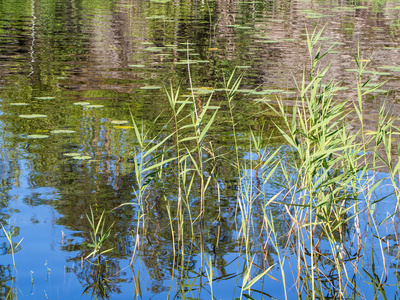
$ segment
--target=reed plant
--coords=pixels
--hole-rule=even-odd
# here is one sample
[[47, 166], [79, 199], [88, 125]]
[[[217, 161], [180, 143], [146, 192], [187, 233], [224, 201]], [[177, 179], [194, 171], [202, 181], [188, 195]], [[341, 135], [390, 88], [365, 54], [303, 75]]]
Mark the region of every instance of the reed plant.
[[[386, 298], [385, 284], [388, 274], [388, 265], [385, 259], [385, 232], [383, 225], [394, 221], [399, 205], [382, 220], [376, 220], [375, 213], [379, 204], [384, 198], [375, 196], [383, 181], [377, 178], [378, 171], [386, 167], [396, 199], [400, 199], [398, 180], [400, 173], [400, 163], [393, 158], [393, 139], [400, 131], [395, 125], [396, 120], [387, 113], [384, 104], [379, 113], [379, 122], [375, 130], [364, 130], [364, 103], [383, 83], [370, 87], [375, 75], [365, 74], [366, 63], [359, 50], [354, 58], [358, 70], [355, 80], [355, 96], [343, 98], [341, 82], [328, 79], [331, 62], [325, 62], [333, 46], [325, 48], [321, 38], [324, 30], [314, 29], [306, 34], [310, 65], [305, 68], [301, 79], [296, 81], [298, 99], [291, 103], [280, 99], [261, 101], [266, 113], [273, 112], [275, 131], [284, 141], [280, 146], [272, 146], [274, 136], [265, 134], [262, 127], [249, 126], [248, 144], [239, 141], [237, 113], [244, 101], [236, 96], [245, 74], [232, 73], [224, 81], [224, 98], [196, 95], [190, 80], [191, 95], [182, 97], [180, 83], [177, 87], [171, 83], [165, 90], [168, 101], [167, 122], [156, 136], [149, 137], [149, 130], [132, 118], [137, 141], [134, 149], [135, 177], [136, 181], [134, 205], [138, 208], [137, 228], [131, 264], [138, 298], [141, 294], [139, 276], [133, 269], [134, 262], [144, 252], [145, 240], [150, 225], [147, 216], [151, 211], [150, 198], [159, 194], [168, 219], [162, 230], [169, 228], [172, 256], [171, 287], [175, 282], [176, 288], [167, 296], [181, 299], [200, 298], [205, 290], [214, 300], [216, 288], [215, 262], [207, 245], [208, 215], [212, 206], [219, 210], [214, 222], [221, 222], [224, 208], [220, 206], [221, 190], [217, 169], [229, 167], [235, 174], [237, 188], [235, 194], [236, 206], [235, 221], [238, 258], [237, 262], [236, 285], [241, 290], [234, 289], [232, 299], [258, 299], [260, 295], [274, 297], [259, 287], [266, 278], [282, 283], [282, 297], [290, 300], [293, 289], [300, 299], [357, 299], [366, 297], [360, 287], [366, 283], [372, 285], [376, 294]], [[232, 153], [219, 153], [212, 141], [213, 123], [223, 114], [231, 129]], [[198, 269], [189, 266], [194, 255], [200, 260]], [[368, 227], [361, 228], [361, 217], [368, 218]], [[374, 267], [379, 256], [381, 275]], [[227, 110], [221, 112], [222, 103]], [[218, 248], [218, 241], [212, 246]], [[263, 264], [256, 263], [258, 258]], [[400, 156], [397, 149], [396, 158]]]
[[17, 273], [15, 257], [15, 253], [19, 251], [22, 247], [20, 245], [23, 239], [23, 238], [17, 243], [16, 244], [13, 240], [14, 235], [15, 237], [14, 230], [13, 232], [11, 225], [9, 230], [6, 229], [3, 224], [1, 224], [3, 232], [6, 238], [8, 245], [5, 250], [6, 250], [6, 252], [11, 254], [12, 258], [12, 272], [10, 280], [10, 285], [5, 288], [0, 294], [1, 295], [7, 300], [10, 299], [14, 299], [18, 297], [17, 291], [18, 287], [13, 285], [17, 282]]
[[113, 248], [109, 248], [105, 249], [105, 243], [110, 235], [113, 224], [112, 224], [107, 228], [105, 228], [105, 212], [103, 211], [99, 219], [97, 221], [90, 206], [90, 215], [86, 214], [87, 219], [90, 225], [90, 242], [86, 243], [88, 247], [93, 250], [85, 257], [85, 259], [94, 258], [98, 258], [103, 255], [113, 250]]
[[[296, 289], [308, 299], [331, 297], [335, 299], [345, 299], [358, 297], [361, 293], [359, 286], [363, 268], [363, 253], [365, 247], [361, 237], [359, 218], [361, 213], [368, 215], [371, 222], [367, 232], [373, 244], [371, 251], [379, 251], [383, 260], [383, 269], [386, 269], [379, 226], [374, 217], [375, 206], [383, 199], [377, 199], [373, 193], [379, 186], [381, 181], [375, 179], [374, 173], [378, 171], [377, 156], [390, 168], [391, 139], [394, 119], [388, 117], [383, 106], [380, 112], [380, 120], [376, 131], [365, 132], [363, 128], [363, 100], [378, 87], [365, 88], [372, 78], [363, 79], [365, 66], [359, 51], [355, 59], [358, 69], [356, 90], [357, 98], [337, 99], [341, 84], [325, 79], [331, 64], [320, 65], [320, 60], [329, 53], [330, 48], [322, 52], [321, 34], [323, 30], [315, 30], [311, 33], [307, 33], [307, 42], [311, 63], [310, 67], [304, 72], [301, 82], [297, 84], [299, 97], [292, 107], [285, 106], [283, 100], [267, 104], [281, 119], [284, 125], [276, 124], [277, 128], [287, 143], [289, 156], [287, 160], [279, 163], [281, 172], [285, 177], [285, 181], [281, 186], [286, 195], [274, 201], [284, 208], [289, 230], [285, 240], [297, 257], [297, 266], [291, 268], [297, 270]], [[376, 279], [371, 282], [383, 295], [382, 283], [384, 279], [385, 270], [381, 277], [367, 276]], [[268, 224], [265, 228], [273, 231], [274, 218], [266, 210], [264, 214]], [[278, 254], [283, 249], [278, 249], [275, 241], [271, 240], [281, 265], [286, 259]], [[382, 143], [388, 160], [383, 159], [377, 152]], [[350, 124], [358, 124], [359, 130], [354, 132], [349, 131]], [[396, 175], [390, 175], [396, 191]], [[397, 165], [388, 172], [400, 170]], [[350, 237], [357, 242], [347, 242]], [[283, 283], [287, 274], [282, 273]], [[271, 237], [270, 231], [264, 234]], [[264, 184], [270, 179], [265, 177]]]

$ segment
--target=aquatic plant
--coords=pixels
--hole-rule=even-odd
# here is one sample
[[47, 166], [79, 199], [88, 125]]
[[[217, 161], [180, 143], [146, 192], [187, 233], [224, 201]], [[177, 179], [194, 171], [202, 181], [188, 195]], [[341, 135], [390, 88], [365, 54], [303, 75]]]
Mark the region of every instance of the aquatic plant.
[[[340, 82], [328, 77], [332, 63], [326, 61], [334, 45], [326, 48], [322, 38], [323, 29], [306, 32], [307, 49], [310, 59], [300, 78], [294, 78], [297, 97], [293, 102], [278, 96], [271, 101], [271, 91], [257, 93], [269, 96], [264, 99], [251, 102], [259, 112], [246, 116], [244, 91], [249, 95], [255, 94], [250, 90], [239, 90], [246, 73], [238, 73], [236, 69], [223, 79], [222, 89], [211, 87], [195, 88], [191, 80], [189, 50], [187, 56], [190, 95], [181, 95], [183, 82], [176, 84], [172, 81], [164, 90], [170, 107], [150, 123], [140, 122], [132, 116], [132, 128], [136, 136], [132, 151], [135, 185], [132, 202], [122, 204], [136, 207], [136, 232], [132, 232], [132, 254], [130, 262], [136, 298], [142, 297], [140, 267], [144, 266], [161, 272], [157, 255], [148, 255], [149, 248], [161, 249], [169, 255], [168, 275], [171, 283], [168, 298], [191, 299], [207, 293], [214, 299], [218, 281], [235, 280], [232, 299], [258, 299], [260, 295], [275, 298], [264, 284], [269, 280], [281, 282], [281, 298], [290, 299], [293, 292], [301, 298], [357, 299], [369, 296], [360, 288], [366, 284], [372, 285], [375, 294], [385, 298], [388, 269], [384, 247], [390, 230], [381, 227], [394, 219], [399, 205], [382, 220], [376, 220], [375, 211], [386, 195], [379, 197], [376, 193], [384, 180], [377, 176], [382, 167], [386, 168], [396, 199], [400, 199], [400, 190], [397, 183], [400, 175], [400, 163], [393, 158], [393, 141], [399, 130], [383, 105], [379, 113], [379, 121], [375, 130], [364, 130], [364, 101], [385, 83], [370, 85], [376, 74], [365, 72], [368, 62], [358, 50], [355, 56], [355, 94], [346, 98]], [[109, 230], [103, 230], [103, 212], [96, 226], [92, 212], [89, 222], [93, 231], [90, 256], [107, 253], [102, 248], [103, 237], [108, 238]], [[220, 147], [216, 141], [213, 124], [221, 120], [231, 127], [229, 147]], [[217, 266], [223, 260], [216, 257], [214, 250], [220, 246], [222, 253], [234, 253], [238, 256], [230, 263], [236, 266], [236, 273], [227, 273]], [[222, 249], [223, 226], [235, 226], [235, 249]], [[235, 188], [223, 194], [223, 182], [218, 173], [222, 167], [232, 173]], [[149, 239], [150, 234], [171, 244], [154, 246]], [[270, 118], [274, 126], [266, 126], [248, 120]], [[235, 207], [222, 208], [221, 202], [224, 198], [234, 199]], [[249, 128], [244, 138], [239, 135], [238, 126]], [[369, 218], [368, 225], [362, 232], [361, 217]], [[153, 220], [154, 209], [160, 217]], [[165, 123], [159, 126], [161, 118]]]
[[12, 259], [12, 272], [11, 276], [9, 280], [10, 281], [10, 285], [5, 287], [0, 294], [0, 295], [4, 296], [6, 300], [15, 298], [17, 294], [17, 287], [15, 286], [14, 285], [17, 280], [16, 272], [16, 268], [15, 253], [19, 251], [22, 247], [20, 245], [23, 239], [23, 238], [17, 243], [13, 243], [13, 238], [15, 235], [14, 230], [12, 230], [16, 228], [10, 226], [10, 230], [6, 230], [6, 229], [2, 223], [1, 226], [8, 243], [8, 246], [6, 250], [9, 253], [11, 253]]
[[90, 233], [90, 242], [86, 243], [87, 246], [93, 250], [85, 257], [85, 259], [94, 258], [101, 256], [113, 250], [113, 248], [104, 249], [104, 245], [107, 239], [110, 236], [113, 225], [112, 223], [108, 228], [105, 228], [105, 215], [104, 217], [105, 212], [103, 211], [98, 220], [96, 221], [92, 208], [90, 206], [90, 215], [86, 214], [87, 219], [90, 225], [91, 230]]

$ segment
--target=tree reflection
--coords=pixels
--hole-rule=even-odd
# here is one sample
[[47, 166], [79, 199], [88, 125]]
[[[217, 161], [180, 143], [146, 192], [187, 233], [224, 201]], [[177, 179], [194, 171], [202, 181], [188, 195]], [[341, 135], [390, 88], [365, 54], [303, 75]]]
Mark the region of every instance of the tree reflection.
[[[12, 300], [13, 299], [18, 299], [17, 294], [17, 289], [14, 284], [15, 277], [14, 276], [14, 267], [11, 265], [0, 265], [0, 299]], [[4, 249], [4, 244], [0, 247]]]

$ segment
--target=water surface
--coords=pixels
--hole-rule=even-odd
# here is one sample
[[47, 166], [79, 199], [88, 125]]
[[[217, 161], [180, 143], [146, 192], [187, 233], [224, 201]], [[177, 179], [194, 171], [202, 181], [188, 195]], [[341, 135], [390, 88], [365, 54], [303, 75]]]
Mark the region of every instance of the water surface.
[[[217, 170], [219, 190], [210, 190], [207, 195], [207, 211], [203, 221], [196, 225], [204, 235], [195, 240], [186, 240], [187, 254], [178, 264], [170, 229], [170, 225], [162, 191], [173, 191], [166, 196], [176, 206], [177, 186], [173, 179], [177, 170], [165, 170], [165, 187], [153, 190], [146, 202], [149, 221], [146, 228], [147, 235], [141, 237], [143, 245], [131, 268], [130, 261], [135, 248], [138, 216], [138, 206], [120, 204], [135, 203], [134, 150], [137, 145], [132, 124], [132, 116], [141, 124], [151, 127], [150, 136], [156, 136], [162, 127], [150, 126], [159, 115], [160, 125], [169, 122], [171, 117], [164, 87], [181, 85], [181, 95], [190, 94], [188, 66], [198, 105], [203, 106], [211, 92], [215, 91], [212, 101], [222, 112], [210, 132], [214, 146], [226, 154], [228, 160], [234, 157], [227, 105], [223, 97], [223, 82], [234, 70], [245, 73], [237, 98], [243, 99], [242, 108], [251, 117], [238, 125], [240, 145], [249, 144], [249, 124], [253, 129], [266, 123], [269, 134], [273, 127], [269, 113], [257, 114], [264, 106], [258, 102], [280, 98], [294, 101], [297, 92], [294, 80], [300, 80], [309, 60], [306, 44], [306, 32], [324, 26], [323, 50], [335, 45], [326, 61], [333, 61], [328, 77], [341, 82], [344, 98], [355, 94], [355, 57], [358, 48], [374, 77], [370, 84], [387, 83], [365, 102], [367, 130], [375, 127], [378, 110], [386, 99], [393, 111], [398, 111], [399, 61], [399, 17], [400, 3], [393, 1], [217, 1], [165, 1], [5, 0], [0, 3], [0, 110], [1, 180], [0, 221], [13, 236], [13, 243], [20, 243], [15, 249], [15, 271], [7, 238], [1, 234], [0, 293], [2, 298], [62, 299], [91, 298], [103, 283], [111, 299], [130, 299], [135, 297], [135, 277], [140, 278], [142, 299], [178, 298], [180, 285], [192, 281], [204, 286], [197, 294], [185, 296], [201, 299], [210, 298], [206, 278], [199, 275], [200, 264], [204, 263], [203, 250], [215, 263], [214, 297], [218, 299], [232, 299], [241, 294], [236, 275], [241, 248], [236, 239], [238, 219], [236, 198], [238, 177], [233, 167], [224, 165]], [[91, 208], [98, 218], [104, 210], [108, 212], [106, 221], [107, 227], [114, 223], [107, 246], [114, 249], [106, 254], [100, 269], [85, 257], [89, 254], [90, 227], [87, 218]], [[253, 288], [278, 299], [284, 299], [284, 289], [275, 288], [276, 281], [268, 277]], [[392, 197], [381, 203], [377, 219], [383, 219], [394, 206]], [[258, 266], [273, 265], [277, 260], [273, 252], [266, 258], [256, 249]], [[288, 231], [279, 209], [275, 214], [282, 236]], [[394, 262], [389, 271], [388, 284], [395, 284], [398, 267]], [[245, 182], [259, 185], [257, 172], [249, 169]], [[249, 164], [253, 157], [243, 146], [240, 158]], [[389, 260], [397, 255], [396, 246], [392, 244], [387, 248]], [[265, 150], [275, 149], [284, 142], [277, 137]], [[276, 185], [266, 187], [270, 196], [280, 190]], [[298, 299], [297, 290], [289, 289], [289, 299]], [[71, 152], [90, 157], [86, 159], [73, 159]], [[198, 198], [192, 202], [194, 216], [198, 207]], [[279, 267], [274, 267], [273, 276], [280, 278]], [[362, 289], [373, 289], [367, 282], [361, 282]], [[394, 295], [396, 288], [386, 290], [389, 296]], [[398, 226], [396, 222], [390, 232], [395, 235]], [[256, 300], [269, 296], [255, 293]], [[284, 159], [286, 147], [282, 147], [280, 156]], [[183, 274], [179, 268], [183, 267], [190, 272]], [[297, 259], [288, 253], [288, 261]], [[164, 129], [161, 137], [171, 133]], [[276, 183], [283, 178], [277, 173]]]

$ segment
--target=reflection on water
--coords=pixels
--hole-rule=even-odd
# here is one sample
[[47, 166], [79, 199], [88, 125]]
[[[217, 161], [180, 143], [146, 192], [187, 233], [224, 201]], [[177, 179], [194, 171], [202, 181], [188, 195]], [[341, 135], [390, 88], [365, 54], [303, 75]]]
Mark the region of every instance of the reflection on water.
[[[17, 273], [14, 273], [9, 244], [3, 232], [1, 236], [0, 297], [11, 299], [22, 297], [69, 299], [81, 296], [120, 299], [138, 297], [157, 299], [189, 297], [209, 298], [208, 276], [203, 268], [207, 263], [205, 257], [213, 261], [214, 275], [213, 296], [218, 299], [234, 298], [240, 294], [237, 281], [238, 265], [243, 264], [243, 246], [238, 240], [237, 173], [232, 165], [219, 162], [234, 159], [229, 113], [221, 90], [224, 77], [236, 68], [245, 74], [237, 95], [244, 98], [238, 132], [240, 147], [249, 142], [248, 124], [272, 132], [271, 116], [256, 114], [261, 110], [256, 101], [281, 97], [290, 101], [296, 98], [294, 80], [299, 80], [308, 61], [305, 33], [315, 26], [324, 26], [324, 47], [335, 46], [331, 52], [332, 66], [329, 76], [342, 82], [342, 96], [355, 95], [354, 56], [359, 45], [373, 78], [369, 84], [374, 86], [388, 80], [366, 103], [366, 129], [374, 129], [380, 104], [388, 98], [394, 111], [398, 108], [399, 18], [400, 5], [396, 2], [308, 1], [167, 1], [5, 0], [0, 3], [0, 128], [1, 158], [0, 223], [12, 232], [14, 244], [24, 238], [15, 256]], [[205, 174], [214, 174], [217, 179], [206, 193], [207, 204], [202, 219], [179, 226], [179, 219], [189, 220], [199, 214], [200, 192], [187, 203], [192, 210], [183, 209], [179, 199], [176, 171], [166, 167], [160, 175], [165, 179], [162, 186], [154, 186], [146, 196], [142, 212], [136, 205], [122, 205], [135, 202], [135, 172], [134, 149], [137, 145], [131, 115], [155, 137], [160, 131], [163, 138], [174, 132], [170, 127], [164, 130], [152, 123], [158, 116], [164, 125], [172, 120], [164, 87], [182, 82], [181, 95], [189, 94], [188, 62], [199, 108], [204, 106], [211, 92], [215, 92], [211, 105], [220, 106], [221, 114], [210, 131], [211, 147], [224, 153], [224, 158], [214, 158], [205, 152], [204, 157], [217, 162], [206, 166]], [[105, 246], [114, 250], [92, 261], [86, 259], [91, 233], [87, 217], [91, 207], [98, 218], [106, 210], [108, 226], [114, 223], [112, 233]], [[259, 235], [260, 245], [254, 245], [256, 274], [278, 261], [272, 246], [264, 244], [262, 217], [254, 227], [254, 236]], [[253, 288], [279, 299], [284, 297], [283, 291], [270, 288], [276, 281], [269, 278]], [[272, 210], [281, 237], [290, 230], [280, 210]], [[395, 230], [386, 236], [388, 256], [397, 256], [395, 244], [398, 224], [394, 224]], [[261, 169], [250, 166], [252, 189], [262, 190]], [[392, 198], [379, 204], [382, 212], [390, 211]], [[264, 200], [257, 198], [255, 214], [261, 215]], [[339, 280], [332, 275], [321, 285], [334, 286]], [[243, 161], [249, 162], [251, 156], [243, 146], [240, 154]], [[389, 282], [395, 283], [398, 267], [394, 264]], [[266, 194], [272, 195], [279, 191], [278, 186], [268, 186]], [[288, 149], [282, 148], [279, 156], [285, 161]], [[281, 143], [280, 138], [267, 149], [272, 151]], [[196, 178], [193, 182], [193, 191], [202, 185]], [[282, 174], [276, 174], [275, 183], [284, 180]], [[299, 291], [291, 290], [290, 298], [296, 298]], [[279, 239], [279, 246], [285, 247], [287, 240]], [[348, 253], [348, 260], [356, 259], [356, 254]], [[289, 261], [297, 259], [293, 254], [287, 254]], [[322, 262], [330, 273], [328, 261]], [[279, 278], [279, 268], [272, 275]]]

